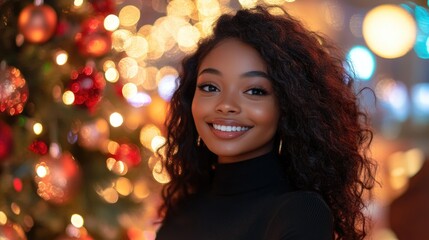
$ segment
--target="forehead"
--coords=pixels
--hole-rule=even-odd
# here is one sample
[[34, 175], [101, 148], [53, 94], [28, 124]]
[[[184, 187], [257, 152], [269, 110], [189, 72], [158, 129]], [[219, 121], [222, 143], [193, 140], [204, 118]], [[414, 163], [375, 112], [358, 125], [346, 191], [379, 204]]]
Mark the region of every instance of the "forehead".
[[227, 71], [230, 70], [239, 70], [246, 71], [255, 70], [266, 71], [266, 64], [264, 60], [261, 56], [258, 51], [251, 46], [236, 39], [225, 39], [218, 43], [202, 60], [200, 64], [199, 71], [205, 68], [215, 68], [222, 71], [223, 70]]

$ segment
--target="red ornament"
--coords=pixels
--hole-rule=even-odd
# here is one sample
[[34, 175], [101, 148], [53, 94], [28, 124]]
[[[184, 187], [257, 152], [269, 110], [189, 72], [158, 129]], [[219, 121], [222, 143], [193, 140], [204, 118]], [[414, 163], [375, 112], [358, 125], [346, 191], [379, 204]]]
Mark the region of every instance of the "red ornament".
[[37, 140], [36, 140], [29, 146], [29, 150], [35, 153], [40, 155], [44, 155], [47, 154], [48, 150], [47, 144], [45, 142]]
[[18, 25], [21, 33], [23, 34], [26, 41], [34, 43], [41, 43], [45, 42], [52, 36], [55, 31], [57, 22], [57, 17], [56, 13], [53, 8], [47, 5], [41, 5], [37, 6], [32, 4], [24, 8], [21, 12], [18, 19]]
[[8, 125], [5, 123], [0, 121], [0, 160], [3, 160], [7, 158], [10, 154], [12, 150], [13, 146], [13, 140], [12, 136], [13, 136], [12, 130], [9, 125]]
[[111, 50], [112, 44], [111, 33], [106, 30], [105, 29], [103, 24], [105, 19], [101, 16], [90, 18], [83, 22], [81, 26], [81, 32], [76, 34], [75, 39], [78, 49], [81, 54], [85, 56], [98, 57], [102, 56], [106, 54]]
[[135, 146], [137, 145], [124, 143], [122, 144], [120, 144], [120, 145], [112, 156], [116, 161], [120, 161], [124, 162], [128, 165], [134, 167], [138, 165], [141, 161], [141, 157], [139, 147]]
[[95, 12], [96, 12], [105, 16], [106, 16], [115, 12], [115, 1], [111, 0], [91, 0], [90, 2]]
[[24, 110], [24, 106], [28, 99], [28, 88], [26, 82], [19, 69], [13, 67], [9, 67], [2, 61], [0, 68], [0, 112], [6, 112], [10, 115], [15, 115], [19, 114]]
[[91, 110], [93, 110], [102, 97], [102, 93], [105, 86], [105, 81], [102, 73], [96, 72], [94, 68], [87, 66], [82, 69], [78, 71], [73, 71], [71, 74], [71, 81], [68, 86], [69, 90], [73, 92], [75, 97], [74, 101], [74, 105], [83, 106]]
[[55, 204], [62, 204], [68, 202], [75, 196], [79, 189], [81, 181], [81, 170], [71, 154], [65, 151], [59, 158], [54, 158], [49, 154], [41, 157], [35, 165], [35, 171], [36, 175], [34, 179], [37, 186], [37, 194], [45, 200]]

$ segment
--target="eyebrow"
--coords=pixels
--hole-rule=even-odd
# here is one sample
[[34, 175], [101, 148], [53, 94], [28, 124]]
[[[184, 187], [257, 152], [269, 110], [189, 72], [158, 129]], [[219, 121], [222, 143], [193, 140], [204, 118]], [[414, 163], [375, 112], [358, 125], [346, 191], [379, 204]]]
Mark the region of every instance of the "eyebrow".
[[[269, 79], [268, 73], [261, 71], [254, 70], [256, 71], [252, 71], [246, 72], [240, 75], [240, 77], [263, 77]], [[202, 70], [198, 75], [199, 76], [206, 73], [217, 75], [221, 76], [222, 74], [219, 70], [212, 68], [206, 68]]]

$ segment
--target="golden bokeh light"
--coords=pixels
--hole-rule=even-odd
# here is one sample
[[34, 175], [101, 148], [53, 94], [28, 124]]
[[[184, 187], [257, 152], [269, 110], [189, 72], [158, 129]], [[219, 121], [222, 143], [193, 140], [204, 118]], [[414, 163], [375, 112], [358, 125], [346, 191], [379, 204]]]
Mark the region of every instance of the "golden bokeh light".
[[55, 56], [55, 60], [57, 64], [61, 66], [62, 65], [63, 65], [67, 62], [68, 58], [68, 56], [67, 52], [63, 50], [60, 50], [56, 52]]
[[154, 153], [155, 152], [165, 144], [166, 140], [163, 136], [156, 136], [152, 139], [151, 144], [151, 149]]
[[158, 160], [160, 161], [157, 161], [152, 171], [153, 176], [156, 181], [162, 184], [166, 184], [166, 183], [170, 182], [170, 177], [166, 171], [164, 167], [163, 169], [162, 161]]
[[117, 112], [113, 112], [109, 117], [109, 121], [111, 126], [114, 127], [118, 127], [122, 125], [123, 121], [124, 121], [122, 116], [121, 114]]
[[7, 215], [2, 211], [0, 211], [0, 225], [5, 225], [7, 223], [8, 219]]
[[136, 35], [138, 36], [133, 36], [126, 40], [125, 44], [124, 45], [124, 49], [127, 55], [130, 57], [138, 59], [144, 58], [147, 56], [148, 50], [148, 41], [142, 36], [140, 36]]
[[128, 178], [122, 177], [121, 177], [117, 179], [115, 184], [115, 188], [118, 193], [123, 196], [128, 196], [133, 190], [133, 186], [131, 182]]
[[385, 4], [374, 8], [365, 15], [363, 22], [363, 37], [369, 48], [376, 54], [381, 57], [391, 59], [400, 57], [406, 54], [413, 47], [416, 37], [417, 30], [416, 23], [412, 15], [408, 11], [397, 5], [389, 4]]
[[68, 90], [64, 92], [62, 98], [63, 103], [67, 105], [71, 105], [73, 104], [75, 100], [75, 96], [73, 92], [69, 90]]
[[111, 14], [107, 16], [106, 17], [104, 20], [104, 28], [109, 31], [114, 31], [119, 28], [120, 22], [118, 16], [114, 15], [115, 14]]
[[139, 66], [137, 61], [133, 58], [129, 57], [125, 57], [120, 60], [118, 64], [119, 69], [119, 73], [121, 77], [125, 79], [129, 79], [134, 77], [137, 76], [139, 70]]
[[120, 25], [124, 26], [125, 27], [130, 27], [136, 25], [137, 23], [140, 19], [140, 10], [136, 7], [132, 5], [127, 5], [122, 8], [119, 13], [119, 17]]
[[133, 83], [126, 83], [122, 88], [122, 92], [123, 96], [127, 99], [134, 97], [137, 94], [138, 90], [137, 86]]
[[33, 126], [33, 130], [36, 135], [40, 135], [43, 131], [43, 125], [40, 123], [35, 123]]
[[105, 71], [105, 79], [109, 82], [114, 83], [118, 81], [119, 79], [119, 73], [117, 69], [113, 67], [109, 68]]
[[83, 227], [84, 223], [84, 220], [82, 216], [78, 214], [73, 214], [70, 219], [70, 221], [73, 226], [77, 228], [79, 228]]
[[145, 181], [143, 180], [138, 180], [134, 185], [133, 193], [133, 197], [139, 200], [140, 200], [144, 199], [148, 197], [150, 193], [150, 191]]
[[112, 33], [112, 48], [117, 51], [120, 52], [124, 51], [124, 45], [127, 40], [128, 39], [133, 36], [133, 33], [131, 31], [124, 29], [120, 29], [115, 31]]
[[160, 136], [161, 134], [161, 133], [160, 129], [153, 124], [146, 124], [140, 131], [140, 141], [143, 146], [149, 149], [151, 149], [151, 147], [152, 139], [156, 136]]

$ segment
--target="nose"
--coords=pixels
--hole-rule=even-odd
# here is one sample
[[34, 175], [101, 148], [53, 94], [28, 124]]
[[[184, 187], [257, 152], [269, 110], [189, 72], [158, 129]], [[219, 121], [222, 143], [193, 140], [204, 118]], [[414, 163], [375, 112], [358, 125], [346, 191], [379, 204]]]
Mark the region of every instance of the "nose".
[[239, 113], [241, 110], [238, 98], [240, 97], [235, 94], [231, 93], [228, 94], [224, 93], [223, 93], [216, 107], [216, 112], [224, 114]]

